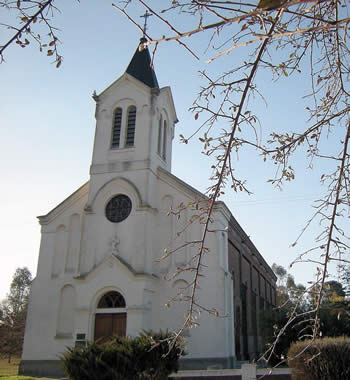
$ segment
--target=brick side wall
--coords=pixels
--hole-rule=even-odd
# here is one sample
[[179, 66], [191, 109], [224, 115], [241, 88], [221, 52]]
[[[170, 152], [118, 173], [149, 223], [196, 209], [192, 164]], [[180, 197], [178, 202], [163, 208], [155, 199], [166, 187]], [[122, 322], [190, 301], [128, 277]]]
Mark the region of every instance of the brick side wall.
[[[220, 376], [205, 376], [185, 377], [177, 377], [173, 379], [175, 380], [241, 380], [241, 376], [233, 375], [226, 376], [222, 375]], [[265, 380], [291, 380], [291, 375], [287, 374], [277, 374], [275, 375], [271, 375], [259, 376], [258, 374], [257, 378], [258, 380], [261, 378]]]
[[[217, 376], [201, 377], [195, 376], [197, 377], [181, 377], [175, 379], [177, 380], [241, 380], [241, 376]], [[277, 379], [280, 380], [284, 380], [282, 379]]]
[[229, 271], [232, 275], [234, 290], [235, 335], [236, 360], [251, 360], [256, 359], [258, 352], [261, 352], [263, 344], [259, 323], [260, 315], [262, 311], [275, 305], [275, 277], [270, 269], [262, 257], [243, 230], [237, 229], [236, 222], [231, 221], [229, 225], [228, 236], [228, 261]]

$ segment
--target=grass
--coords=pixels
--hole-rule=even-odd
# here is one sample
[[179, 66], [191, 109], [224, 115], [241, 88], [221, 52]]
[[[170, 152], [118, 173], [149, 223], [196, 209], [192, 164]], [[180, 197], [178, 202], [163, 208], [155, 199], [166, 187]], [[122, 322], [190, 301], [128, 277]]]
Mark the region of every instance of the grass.
[[[0, 358], [0, 376], [1, 380], [7, 379], [10, 376], [17, 376], [18, 374], [18, 367], [20, 362], [20, 358], [16, 357], [15, 357], [11, 359], [11, 363], [8, 363], [8, 359]], [[5, 378], [3, 377], [6, 376]]]
[[17, 376], [18, 372], [18, 367], [21, 359], [16, 357], [11, 359], [11, 364], [10, 362], [9, 364], [7, 359], [0, 359], [0, 380], [35, 380], [35, 378], [26, 376]]
[[7, 359], [0, 358], [0, 380], [38, 380], [39, 378], [27, 376], [18, 376], [18, 367], [20, 362], [20, 358], [15, 357], [11, 359], [11, 364], [10, 362], [9, 364]]
[[37, 378], [30, 377], [24, 376], [4, 376], [4, 377], [0, 375], [0, 379], [3, 380], [36, 380]]

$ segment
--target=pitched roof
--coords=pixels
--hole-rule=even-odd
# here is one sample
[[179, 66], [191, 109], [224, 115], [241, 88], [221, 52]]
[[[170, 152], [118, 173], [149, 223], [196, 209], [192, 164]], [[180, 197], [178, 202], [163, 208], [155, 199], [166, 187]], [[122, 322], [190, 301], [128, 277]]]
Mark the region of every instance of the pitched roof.
[[151, 59], [149, 51], [147, 47], [141, 50], [140, 49], [140, 45], [148, 41], [143, 36], [140, 40], [140, 43], [134, 54], [126, 70], [126, 72], [142, 82], [151, 88], [159, 88], [158, 82], [155, 73], [151, 64]]

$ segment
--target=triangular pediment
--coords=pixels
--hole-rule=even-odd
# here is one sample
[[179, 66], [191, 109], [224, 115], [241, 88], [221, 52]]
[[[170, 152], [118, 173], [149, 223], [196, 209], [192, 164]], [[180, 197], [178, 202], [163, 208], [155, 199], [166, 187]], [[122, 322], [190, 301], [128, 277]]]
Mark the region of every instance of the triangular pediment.
[[155, 279], [157, 277], [152, 274], [152, 275], [142, 272], [138, 272], [128, 263], [124, 260], [117, 254], [112, 254], [106, 257], [105, 259], [95, 266], [89, 271], [85, 273], [82, 273], [75, 277], [75, 279], [80, 280], [86, 280], [88, 279], [98, 272], [102, 271], [105, 268], [115, 264], [117, 265], [117, 267], [125, 272], [130, 276], [135, 277], [143, 277], [151, 279]]
[[125, 72], [123, 75], [118, 78], [113, 82], [99, 94], [98, 93], [97, 98], [102, 98], [108, 95], [109, 92], [114, 90], [116, 88], [121, 87], [124, 85], [131, 84], [148, 94], [149, 94], [151, 90], [152, 89], [137, 79]]

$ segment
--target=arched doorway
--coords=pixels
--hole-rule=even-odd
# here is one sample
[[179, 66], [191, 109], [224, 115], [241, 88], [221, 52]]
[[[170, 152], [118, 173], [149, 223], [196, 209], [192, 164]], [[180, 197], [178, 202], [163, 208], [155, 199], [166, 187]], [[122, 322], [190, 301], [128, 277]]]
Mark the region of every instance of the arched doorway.
[[99, 342], [103, 342], [107, 340], [116, 335], [121, 336], [126, 336], [126, 321], [127, 317], [126, 310], [126, 305], [124, 297], [120, 293], [116, 291], [109, 291], [101, 297], [98, 303], [96, 311], [95, 320], [95, 324], [94, 341], [98, 340]]

